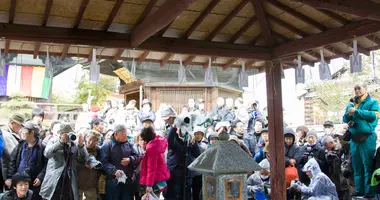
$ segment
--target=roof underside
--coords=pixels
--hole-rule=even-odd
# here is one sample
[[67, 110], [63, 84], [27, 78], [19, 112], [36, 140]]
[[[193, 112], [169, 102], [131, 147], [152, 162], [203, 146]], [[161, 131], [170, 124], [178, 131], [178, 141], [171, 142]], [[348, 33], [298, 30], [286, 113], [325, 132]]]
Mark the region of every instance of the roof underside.
[[361, 1], [349, 0], [342, 4], [327, 3], [317, 0], [309, 0], [304, 4], [297, 1], [277, 0], [16, 0], [0, 0], [0, 48], [4, 49], [4, 53], [22, 53], [33, 54], [35, 58], [39, 55], [45, 55], [48, 47], [51, 55], [58, 56], [62, 59], [68, 56], [91, 59], [92, 49], [97, 48], [97, 59], [124, 60], [135, 60], [140, 64], [144, 62], [159, 63], [162, 67], [169, 63], [178, 64], [181, 56], [185, 66], [192, 65], [208, 66], [210, 56], [214, 66], [240, 68], [244, 60], [247, 68], [261, 68], [266, 60], [280, 59], [284, 67], [294, 67], [296, 56], [301, 54], [304, 64], [312, 65], [320, 60], [319, 50], [323, 49], [325, 60], [341, 57], [348, 58], [352, 51], [352, 39], [358, 40], [358, 52], [368, 55], [371, 50], [378, 49], [380, 44], [380, 4], [366, 0]]

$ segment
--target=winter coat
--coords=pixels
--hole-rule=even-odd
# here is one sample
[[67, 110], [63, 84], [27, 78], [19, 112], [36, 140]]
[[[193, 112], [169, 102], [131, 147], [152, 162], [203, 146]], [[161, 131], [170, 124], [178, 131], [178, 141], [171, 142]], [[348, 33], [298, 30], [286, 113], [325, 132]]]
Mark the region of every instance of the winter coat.
[[341, 159], [344, 152], [342, 149], [336, 149], [326, 154], [327, 171], [326, 175], [331, 178], [332, 182], [335, 184], [337, 191], [344, 191], [349, 189], [349, 187], [347, 179], [343, 177], [343, 174], [341, 169], [342, 161]]
[[168, 143], [164, 137], [160, 136], [156, 136], [155, 139], [149, 142], [146, 147], [146, 151], [143, 157], [141, 165], [140, 180], [140, 184], [152, 187], [154, 183], [168, 180], [170, 177], [170, 173], [164, 159], [164, 154], [168, 145]]
[[4, 150], [2, 156], [2, 174], [4, 178], [7, 177], [8, 173], [8, 168], [11, 161], [11, 154], [13, 151], [17, 146], [21, 140], [17, 133], [14, 133], [8, 125], [2, 129], [2, 133], [4, 145]]
[[[99, 177], [100, 177], [101, 171], [97, 169], [90, 169], [86, 167], [85, 168], [86, 163], [84, 159], [80, 159], [82, 160], [78, 160], [76, 167], [77, 167], [78, 181], [78, 186], [80, 190], [87, 190], [98, 187]], [[100, 160], [100, 147], [96, 146], [94, 149], [90, 149], [86, 148], [87, 151], [89, 155], [94, 157], [95, 159]]]
[[287, 146], [285, 143], [285, 150], [284, 148], [285, 156], [285, 161], [287, 164], [290, 160], [291, 159], [295, 159], [301, 155], [300, 152], [300, 146], [299, 148], [297, 144], [295, 144], [295, 134], [294, 132], [290, 133], [287, 133], [283, 136], [290, 135], [293, 137], [293, 144], [291, 146]]
[[[13, 189], [11, 190], [6, 192], [0, 195], [1, 198], [0, 199], [3, 200], [21, 200], [21, 198], [18, 198], [15, 190]], [[29, 190], [25, 199], [24, 197], [22, 200], [32, 200], [33, 192], [32, 190]]]
[[211, 114], [211, 118], [216, 119], [217, 117], [217, 120], [213, 123], [222, 122], [231, 122], [233, 121], [235, 117], [233, 113], [225, 107], [219, 108], [216, 106], [214, 107], [213, 108]]
[[261, 133], [249, 133], [249, 132], [243, 136], [246, 138], [245, 140], [247, 144], [246, 144], [250, 151], [252, 155], [254, 155], [261, 150], [258, 147], [257, 149], [257, 144], [258, 144], [261, 139], [262, 141]]
[[[45, 199], [51, 199], [53, 196], [59, 180], [61, 176], [67, 165], [64, 153], [64, 146], [60, 142], [58, 137], [53, 137], [55, 138], [50, 139], [46, 147], [44, 152], [44, 156], [49, 159], [47, 164], [45, 177], [42, 183], [40, 193], [41, 197]], [[102, 164], [92, 156], [88, 155], [86, 148], [82, 147], [78, 147], [77, 144], [72, 142], [71, 152], [74, 159], [72, 159], [70, 165], [72, 166], [76, 166], [77, 159], [79, 160], [83, 159], [92, 167], [98, 167]], [[72, 191], [73, 191], [74, 199], [79, 199], [79, 196], [77, 180], [77, 174], [76, 167], [73, 167], [68, 173], [72, 174], [71, 175]]]
[[303, 169], [303, 171], [311, 171], [312, 175], [311, 181], [309, 186], [303, 185], [300, 188], [301, 193], [304, 195], [311, 197], [315, 200], [338, 200], [338, 197], [334, 183], [330, 180], [330, 178], [323, 173], [322, 173], [320, 168], [319, 165], [315, 159], [310, 159], [305, 165]]
[[[167, 165], [170, 171], [171, 171], [177, 166], [181, 168], [181, 169], [185, 169], [192, 161], [193, 160], [200, 155], [200, 149], [198, 145], [198, 143], [194, 143], [194, 145], [190, 143], [188, 147], [186, 142], [184, 141], [180, 138], [179, 137], [177, 133], [177, 128], [171, 127], [170, 126], [167, 139], [168, 143]], [[188, 155], [186, 158], [186, 154]], [[186, 167], [185, 165], [186, 162]]]
[[[27, 171], [32, 181], [34, 181], [37, 177], [41, 182], [43, 181], [45, 176], [47, 163], [48, 161], [46, 157], [44, 155], [45, 145], [42, 144], [42, 140], [38, 139], [36, 144], [33, 148], [37, 149], [37, 161], [36, 168], [32, 168]], [[28, 145], [26, 141], [21, 141], [13, 151], [11, 155], [11, 161], [8, 168], [8, 174], [6, 178], [8, 179], [12, 179], [12, 176], [17, 173], [17, 171], [20, 165], [22, 153], [21, 149], [22, 150], [24, 145]]]
[[269, 195], [270, 193], [270, 179], [268, 176], [266, 179], [262, 179], [259, 172], [256, 172], [253, 174], [247, 179], [246, 184], [247, 184], [248, 198], [253, 198], [257, 190], [259, 190], [263, 192], [267, 189]]
[[[132, 177], [134, 172], [135, 167], [139, 165], [141, 160], [141, 156], [134, 150], [133, 146], [134, 145], [127, 141], [122, 143], [117, 141], [112, 135], [111, 141], [103, 145], [101, 149], [100, 160], [103, 165], [103, 169], [106, 173], [106, 179], [109, 181], [113, 181], [117, 185], [117, 181], [114, 175], [117, 170], [123, 170], [128, 178]], [[130, 158], [130, 163], [127, 167], [121, 166], [121, 160], [124, 158]], [[132, 180], [128, 179], [129, 183]]]
[[[359, 100], [354, 105], [350, 103], [346, 108], [346, 112], [343, 117], [343, 121], [348, 124], [351, 120], [352, 121], [354, 122], [354, 126], [349, 128], [349, 132], [350, 131], [352, 135], [358, 135], [362, 134], [369, 135], [375, 133], [375, 129], [378, 123], [378, 119], [379, 105], [377, 100], [373, 98], [369, 95], [365, 96], [367, 97], [361, 97], [364, 98]], [[357, 108], [353, 116], [349, 116], [348, 111], [348, 109], [353, 107]]]
[[4, 148], [4, 143], [3, 134], [1, 130], [0, 131], [0, 160], [3, 154]]
[[326, 172], [326, 166], [325, 151], [321, 148], [318, 147], [317, 144], [310, 146], [309, 144], [305, 144], [307, 145], [301, 147], [299, 151], [299, 155], [300, 156], [296, 157], [296, 161], [297, 165], [296, 166], [298, 170], [299, 175], [301, 182], [306, 184], [307, 186], [310, 181], [310, 180], [307, 176], [302, 170], [305, 165], [309, 160], [311, 158], [313, 158], [318, 162], [319, 166], [322, 170], [322, 171]]
[[239, 107], [241, 108], [236, 109], [235, 114], [236, 119], [241, 121], [244, 125], [244, 128], [246, 132], [248, 128], [248, 124], [250, 117], [247, 110], [244, 106]]

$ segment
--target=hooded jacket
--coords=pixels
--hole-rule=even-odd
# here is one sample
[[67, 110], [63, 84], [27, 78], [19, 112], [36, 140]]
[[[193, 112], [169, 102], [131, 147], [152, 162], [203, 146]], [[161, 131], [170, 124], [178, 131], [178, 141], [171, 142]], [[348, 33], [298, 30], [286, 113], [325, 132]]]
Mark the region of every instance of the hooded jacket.
[[164, 137], [157, 135], [154, 140], [149, 142], [146, 147], [146, 151], [143, 157], [141, 165], [140, 180], [140, 184], [152, 187], [154, 183], [168, 180], [170, 177], [170, 173], [168, 168], [165, 162], [164, 154], [168, 146], [168, 143]]
[[309, 186], [302, 185], [300, 188], [302, 194], [312, 197], [316, 200], [338, 200], [338, 197], [334, 183], [330, 180], [330, 178], [323, 173], [322, 173], [320, 168], [319, 165], [315, 159], [310, 159], [305, 165], [303, 169], [304, 172], [309, 171], [311, 172], [312, 176], [311, 181]]
[[291, 146], [287, 146], [285, 143], [285, 150], [284, 148], [285, 156], [285, 161], [287, 164], [290, 160], [291, 159], [295, 159], [299, 156], [301, 155], [300, 152], [300, 147], [296, 144], [295, 143], [296, 140], [295, 133], [292, 128], [287, 128], [284, 133], [284, 137], [291, 135], [293, 139], [293, 144]]

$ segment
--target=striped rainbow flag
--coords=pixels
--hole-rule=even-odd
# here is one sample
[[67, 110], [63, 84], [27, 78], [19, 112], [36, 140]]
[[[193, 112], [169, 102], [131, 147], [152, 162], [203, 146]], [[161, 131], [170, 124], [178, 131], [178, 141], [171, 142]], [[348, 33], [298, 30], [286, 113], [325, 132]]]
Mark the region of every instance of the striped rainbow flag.
[[45, 77], [45, 68], [37, 66], [26, 66], [10, 65], [6, 65], [4, 72], [4, 76], [0, 76], [0, 96], [10, 96], [15, 93], [20, 93], [26, 96], [38, 98], [43, 98], [48, 99], [50, 91], [51, 84], [53, 79], [49, 77]]

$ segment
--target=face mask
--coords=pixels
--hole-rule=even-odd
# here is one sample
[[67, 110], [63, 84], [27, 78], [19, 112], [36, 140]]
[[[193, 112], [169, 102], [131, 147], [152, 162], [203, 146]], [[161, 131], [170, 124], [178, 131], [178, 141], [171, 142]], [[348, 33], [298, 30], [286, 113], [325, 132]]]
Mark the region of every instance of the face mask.
[[326, 128], [325, 130], [325, 134], [328, 135], [329, 135], [333, 132], [332, 131], [330, 128]]
[[264, 176], [260, 174], [260, 178], [264, 180], [269, 178], [269, 176]]
[[142, 109], [144, 111], [142, 112], [149, 113], [150, 111], [150, 106], [148, 105], [144, 105]]
[[204, 104], [199, 104], [199, 108], [200, 110], [204, 110]]

